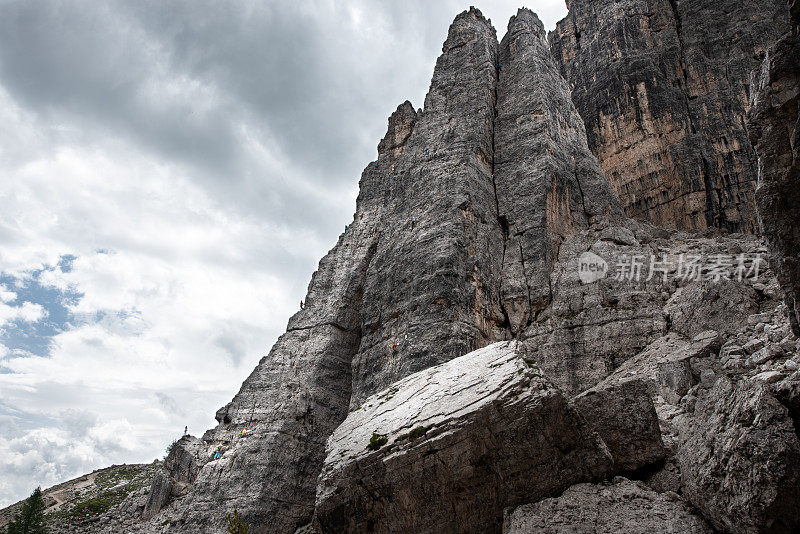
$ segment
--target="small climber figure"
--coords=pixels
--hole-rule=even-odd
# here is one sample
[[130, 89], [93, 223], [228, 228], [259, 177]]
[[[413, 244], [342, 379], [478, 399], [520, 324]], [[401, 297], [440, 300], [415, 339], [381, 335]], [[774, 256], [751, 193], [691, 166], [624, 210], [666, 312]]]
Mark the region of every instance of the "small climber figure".
[[426, 149], [425, 154], [427, 157], [429, 154], [429, 150]]
[[184, 436], [186, 436], [188, 433], [188, 426], [189, 425], [185, 426], [184, 432]]
[[392, 165], [391, 169], [393, 173], [395, 170], [395, 165]]
[[348, 226], [350, 225], [345, 225], [344, 229], [344, 233], [346, 234], [348, 230]]
[[391, 350], [393, 354], [394, 355], [396, 356], [398, 352], [398, 347], [397, 343], [393, 343], [390, 347]]
[[509, 237], [509, 233], [508, 230], [505, 230], [504, 233], [504, 241], [508, 241]]
[[375, 163], [375, 168], [378, 168], [379, 166], [378, 162]]
[[414, 226], [414, 221], [413, 217], [411, 217], [410, 222], [410, 229], [413, 230]]
[[303, 310], [304, 308], [304, 303], [302, 299], [300, 302], [300, 309]]
[[364, 215], [364, 214], [362, 211], [360, 214], [360, 219], [363, 219]]

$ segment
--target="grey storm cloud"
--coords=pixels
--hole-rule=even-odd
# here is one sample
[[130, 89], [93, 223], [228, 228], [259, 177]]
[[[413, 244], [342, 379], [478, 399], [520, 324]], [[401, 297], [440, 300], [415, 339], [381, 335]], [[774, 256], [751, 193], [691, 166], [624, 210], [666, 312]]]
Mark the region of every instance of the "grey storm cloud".
[[[362, 168], [375, 156], [375, 147], [395, 106], [409, 97], [419, 107], [433, 66], [452, 17], [467, 6], [457, 2], [415, 2], [92, 2], [35, 2], [7, 1], [0, 3], [0, 78], [15, 99], [52, 120], [77, 122], [82, 136], [124, 136], [145, 150], [185, 165], [220, 200], [261, 216], [265, 212], [291, 226], [307, 224], [324, 233], [331, 218], [349, 212], [331, 200], [331, 192], [352, 191]], [[250, 135], [262, 142], [285, 164], [276, 169], [247, 153], [245, 138]], [[308, 187], [297, 187], [300, 176]]]

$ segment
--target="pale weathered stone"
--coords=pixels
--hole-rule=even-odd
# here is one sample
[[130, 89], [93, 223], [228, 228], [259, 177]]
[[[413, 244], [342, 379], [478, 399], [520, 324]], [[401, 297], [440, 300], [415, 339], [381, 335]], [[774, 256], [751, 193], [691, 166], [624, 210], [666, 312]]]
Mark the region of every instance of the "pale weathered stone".
[[517, 342], [500, 342], [408, 377], [370, 398], [338, 428], [328, 442], [327, 455], [317, 491], [317, 521], [323, 532], [478, 532], [499, 531], [504, 508], [558, 493], [573, 483], [601, 478], [612, 468], [607, 448], [563, 395], [526, 356]]

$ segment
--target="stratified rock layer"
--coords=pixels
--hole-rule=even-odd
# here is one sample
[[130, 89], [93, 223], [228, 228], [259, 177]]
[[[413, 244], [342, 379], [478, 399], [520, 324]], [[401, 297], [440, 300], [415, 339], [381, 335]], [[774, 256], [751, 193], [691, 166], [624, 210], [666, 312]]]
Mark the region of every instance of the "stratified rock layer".
[[327, 455], [317, 493], [317, 522], [323, 532], [500, 532], [503, 508], [555, 494], [576, 482], [603, 478], [611, 468], [611, 457], [601, 440], [561, 393], [521, 351], [517, 342], [500, 342], [408, 377], [369, 399], [340, 425], [328, 442]]
[[800, 9], [797, 2], [790, 2], [793, 30], [771, 48], [755, 77], [752, 89], [753, 106], [748, 115], [748, 125], [751, 138], [758, 155], [758, 187], [756, 192], [759, 220], [772, 249], [772, 261], [777, 271], [783, 290], [793, 330], [800, 336], [800, 239], [800, 39], [798, 33], [800, 26]]
[[733, 231], [756, 231], [753, 193], [756, 176], [755, 156], [745, 127], [750, 72], [758, 63], [758, 57], [788, 29], [783, 15], [786, 0], [571, 0], [568, 15], [550, 35], [551, 50], [571, 88], [574, 103], [586, 123], [589, 146], [599, 160], [601, 168], [618, 193], [628, 215], [665, 227], [685, 229], [723, 228]]

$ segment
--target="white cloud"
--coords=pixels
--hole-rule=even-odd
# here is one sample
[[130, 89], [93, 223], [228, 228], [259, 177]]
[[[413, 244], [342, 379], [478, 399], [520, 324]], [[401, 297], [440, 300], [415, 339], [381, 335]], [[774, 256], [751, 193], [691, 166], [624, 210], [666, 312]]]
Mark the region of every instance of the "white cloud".
[[9, 306], [0, 302], [0, 329], [5, 324], [17, 320], [29, 322], [35, 322], [40, 320], [47, 315], [46, 310], [40, 305], [29, 302], [25, 302], [18, 306]]

